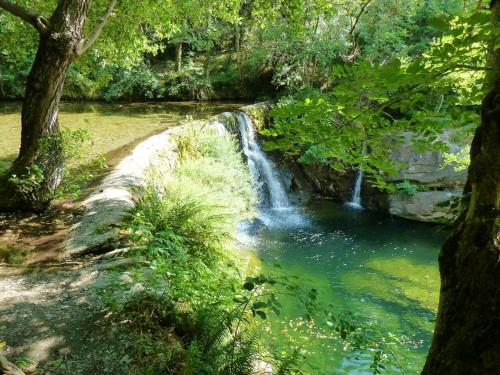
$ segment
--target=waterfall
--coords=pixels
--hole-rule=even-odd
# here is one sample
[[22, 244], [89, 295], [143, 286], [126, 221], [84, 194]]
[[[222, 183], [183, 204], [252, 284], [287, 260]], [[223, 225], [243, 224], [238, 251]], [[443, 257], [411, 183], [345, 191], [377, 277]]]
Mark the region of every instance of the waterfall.
[[[361, 192], [363, 176], [364, 174], [362, 168], [362, 164], [361, 164], [359, 169], [358, 170], [351, 199], [347, 204], [352, 207], [357, 208], [363, 208], [362, 204], [361, 203]], [[363, 143], [362, 155], [366, 155], [366, 142]]]
[[286, 190], [282, 182], [279, 174], [272, 162], [267, 157], [256, 140], [255, 129], [252, 121], [247, 114], [238, 111], [237, 116], [237, 122], [241, 138], [242, 151], [246, 157], [250, 172], [258, 188], [261, 202], [261, 205], [271, 208], [286, 208], [290, 206]]
[[362, 208], [361, 201], [361, 190], [363, 175], [363, 171], [360, 169], [357, 174], [355, 183], [351, 200], [348, 204], [349, 205], [356, 208]]

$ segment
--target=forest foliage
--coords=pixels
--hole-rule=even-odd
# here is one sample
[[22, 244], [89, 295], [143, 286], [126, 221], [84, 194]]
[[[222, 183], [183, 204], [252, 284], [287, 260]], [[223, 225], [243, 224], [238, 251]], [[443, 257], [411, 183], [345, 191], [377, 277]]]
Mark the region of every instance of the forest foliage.
[[[279, 150], [303, 163], [323, 164], [341, 171], [362, 168], [378, 188], [392, 189], [381, 176], [395, 172], [400, 166], [389, 162], [389, 149], [406, 140], [404, 135], [413, 132], [412, 142], [415, 149], [448, 151], [443, 132], [452, 130], [452, 138], [466, 144], [478, 120], [478, 105], [483, 93], [486, 45], [493, 34], [489, 22], [489, 15], [481, 1], [398, 0], [359, 0], [351, 2], [315, 0], [272, 1], [256, 0], [236, 0], [217, 2], [171, 0], [138, 4], [127, 1], [120, 1], [95, 48], [71, 65], [63, 95], [68, 99], [141, 100], [182, 99], [280, 99], [272, 114], [274, 127], [264, 131], [267, 149]], [[0, 98], [21, 98], [36, 48], [37, 33], [5, 12], [0, 12]], [[105, 3], [93, 5], [88, 22], [90, 26], [103, 11]], [[466, 156], [449, 154], [446, 161], [457, 166], [467, 165]], [[35, 5], [44, 14], [54, 7], [54, 0]]]
[[[442, 35], [441, 29], [432, 22], [435, 18], [460, 16], [476, 5], [472, 3], [464, 9], [464, 1], [413, 0], [402, 2], [394, 0], [359, 0], [352, 2], [316, 0], [312, 1], [298, 0], [289, 1], [235, 0], [221, 2], [185, 1], [140, 2], [126, 1], [119, 2], [112, 18], [99, 39], [95, 48], [72, 66], [66, 85], [65, 97], [77, 99], [93, 98], [118, 99], [202, 98], [266, 95], [268, 91], [293, 90], [310, 87], [325, 88], [333, 83], [331, 67], [339, 63], [365, 61], [381, 63], [418, 56], [426, 50], [433, 39]], [[35, 31], [6, 12], [0, 11], [0, 68], [1, 96], [11, 98], [22, 96], [25, 81], [35, 54], [38, 36]], [[104, 11], [105, 2], [98, 2], [92, 8], [88, 22], [89, 28]], [[55, 0], [33, 4], [42, 14], [48, 14], [54, 8]], [[215, 89], [213, 95], [205, 86]]]

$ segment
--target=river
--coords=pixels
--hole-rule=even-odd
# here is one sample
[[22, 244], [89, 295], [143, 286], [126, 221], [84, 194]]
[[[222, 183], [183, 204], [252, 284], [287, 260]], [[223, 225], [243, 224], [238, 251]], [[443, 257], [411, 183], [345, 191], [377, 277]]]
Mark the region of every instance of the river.
[[[188, 119], [202, 120], [219, 113], [241, 107], [242, 103], [220, 102], [165, 102], [143, 103], [113, 103], [63, 102], [60, 106], [59, 122], [61, 127], [73, 130], [82, 129], [87, 130], [93, 139], [92, 152], [105, 155], [109, 165], [113, 166], [122, 158], [132, 151], [134, 144], [148, 136], [170, 127], [175, 126]], [[0, 102], [0, 171], [7, 168], [15, 158], [19, 149], [20, 142], [21, 102]]]

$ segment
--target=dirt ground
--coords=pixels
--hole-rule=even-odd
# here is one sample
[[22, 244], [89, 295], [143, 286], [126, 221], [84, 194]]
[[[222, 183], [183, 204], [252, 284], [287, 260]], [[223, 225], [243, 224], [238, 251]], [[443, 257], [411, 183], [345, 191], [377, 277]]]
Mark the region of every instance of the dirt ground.
[[108, 318], [108, 313], [101, 303], [98, 294], [99, 288], [95, 286], [107, 271], [99, 271], [91, 266], [78, 269], [70, 268], [62, 270], [47, 269], [30, 271], [21, 275], [0, 276], [0, 349], [10, 362], [15, 363], [27, 373], [46, 374], [126, 374], [128, 362], [127, 345], [130, 340], [125, 336], [116, 324], [112, 324]]
[[100, 301], [96, 285], [108, 272], [99, 270], [86, 259], [61, 260], [62, 245], [70, 225], [80, 216], [77, 210], [62, 205], [54, 211], [42, 216], [30, 215], [0, 215], [0, 350], [10, 362], [15, 363], [27, 373], [46, 374], [125, 374], [128, 358], [126, 354], [127, 338], [120, 336], [119, 329], [106, 318], [107, 313]]

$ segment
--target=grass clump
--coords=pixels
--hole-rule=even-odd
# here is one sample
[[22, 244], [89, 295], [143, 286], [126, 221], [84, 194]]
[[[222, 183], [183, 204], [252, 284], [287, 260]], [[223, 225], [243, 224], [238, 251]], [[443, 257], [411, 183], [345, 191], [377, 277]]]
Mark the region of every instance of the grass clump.
[[0, 263], [13, 264], [15, 265], [22, 264], [28, 255], [28, 249], [16, 247], [9, 245], [0, 243]]

